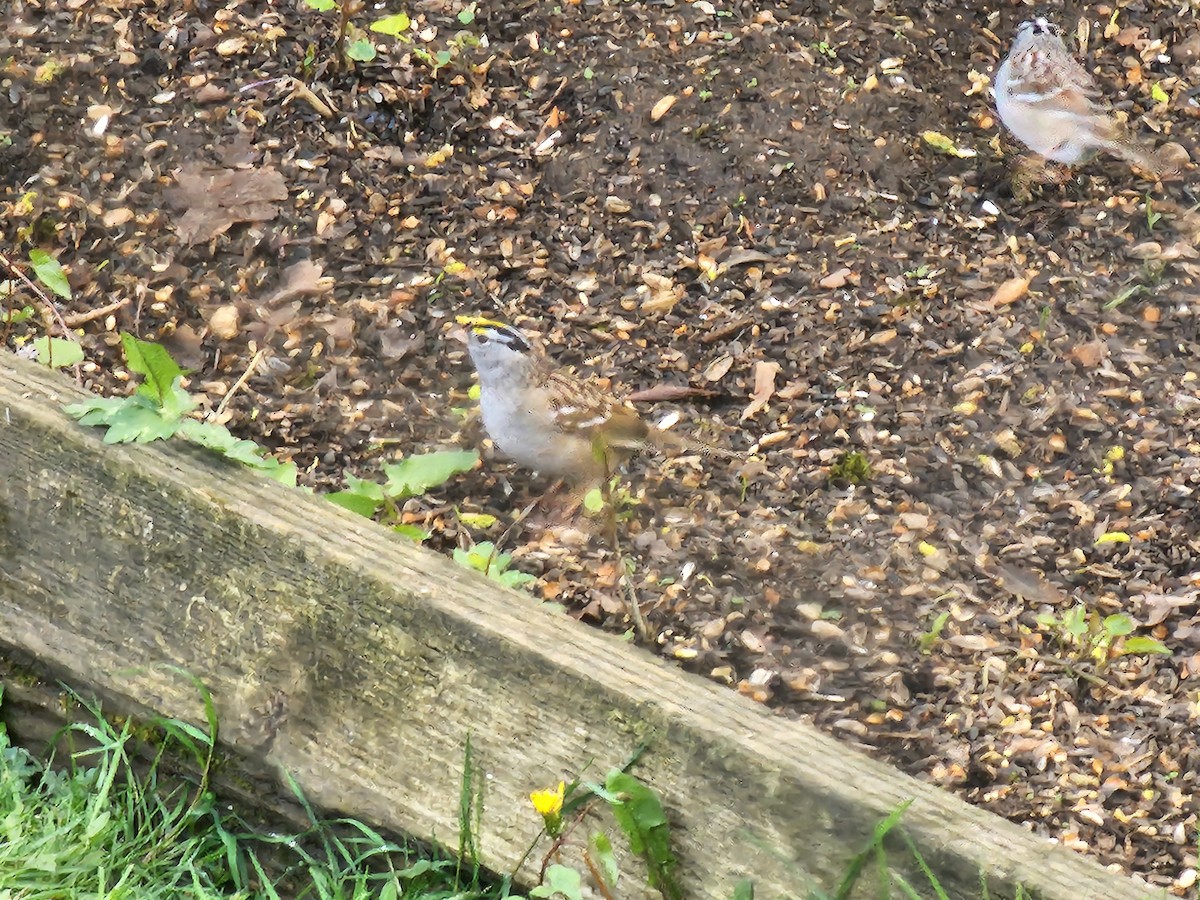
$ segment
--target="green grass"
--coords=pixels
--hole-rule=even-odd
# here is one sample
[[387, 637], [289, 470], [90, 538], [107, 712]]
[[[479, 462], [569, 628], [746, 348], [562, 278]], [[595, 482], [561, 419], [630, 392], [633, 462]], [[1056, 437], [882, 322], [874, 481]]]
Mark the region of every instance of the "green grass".
[[[60, 754], [43, 762], [13, 744], [0, 724], [0, 900], [177, 900], [309, 898], [321, 900], [518, 900], [509, 878], [492, 878], [474, 861], [483, 807], [469, 745], [465, 751], [462, 795], [459, 799], [459, 862], [391, 841], [355, 819], [321, 819], [289, 778], [289, 783], [310, 822], [302, 831], [282, 833], [254, 828], [215, 798], [210, 785], [215, 759], [217, 721], [210, 695], [197, 683], [208, 717], [207, 730], [176, 720], [160, 719], [138, 727], [106, 721], [98, 707], [78, 698], [91, 720], [66, 726], [56, 743]], [[898, 827], [908, 803], [881, 821], [831, 893], [810, 885], [795, 892], [796, 900], [845, 900], [866, 897], [906, 900], [950, 900], [935, 876], [906, 836], [907, 852], [926, 882], [916, 887], [889, 866], [883, 840]], [[182, 764], [200, 773], [199, 784], [169, 774]], [[745, 881], [729, 900], [753, 900], [753, 887]], [[990, 898], [986, 882], [981, 878], [979, 898]]]
[[[462, 873], [453, 861], [428, 856], [387, 840], [362, 823], [347, 819], [321, 820], [295, 791], [311, 821], [302, 832], [282, 834], [253, 830], [233, 812], [216, 803], [208, 783], [214, 757], [212, 701], [205, 697], [211, 721], [208, 732], [175, 720], [152, 722], [159, 735], [149, 763], [136, 752], [143, 742], [135, 740], [128, 722], [119, 728], [103, 718], [98, 708], [84, 703], [94, 720], [66, 727], [58, 746], [85, 746], [45, 765], [12, 743], [0, 725], [0, 900], [207, 900], [211, 898], [353, 900], [486, 900], [507, 896], [502, 886], [486, 886], [476, 866]], [[166, 761], [181, 754], [191, 758], [202, 774], [200, 784], [189, 784], [166, 774]]]

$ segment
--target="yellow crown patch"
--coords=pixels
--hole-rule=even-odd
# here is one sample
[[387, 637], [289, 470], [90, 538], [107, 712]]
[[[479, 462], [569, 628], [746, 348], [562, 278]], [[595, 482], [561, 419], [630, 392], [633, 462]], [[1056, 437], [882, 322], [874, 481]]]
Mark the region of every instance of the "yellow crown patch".
[[456, 322], [460, 325], [471, 327], [476, 334], [480, 333], [490, 328], [495, 328], [506, 329], [510, 327], [504, 323], [482, 317], [473, 316], [460, 315], [456, 317]]

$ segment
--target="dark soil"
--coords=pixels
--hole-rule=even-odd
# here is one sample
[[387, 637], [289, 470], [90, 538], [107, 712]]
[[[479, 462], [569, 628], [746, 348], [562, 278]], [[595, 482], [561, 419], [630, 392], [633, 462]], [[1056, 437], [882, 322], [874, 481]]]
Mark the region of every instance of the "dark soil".
[[[666, 384], [715, 390], [705, 402], [648, 405], [647, 415], [681, 414], [676, 430], [748, 454], [745, 460], [636, 461], [628, 479], [639, 501], [622, 534], [657, 652], [1084, 853], [1196, 898], [1200, 698], [1200, 438], [1195, 173], [1155, 186], [1114, 160], [1098, 160], [1022, 205], [1008, 191], [1012, 149], [1001, 142], [985, 83], [1028, 7], [857, 0], [847, 3], [484, 1], [465, 25], [461, 4], [422, 0], [404, 8], [416, 22], [409, 44], [376, 35], [382, 55], [353, 69], [333, 67], [336, 13], [262, 0], [11, 0], [0, 38], [0, 229], [14, 259], [39, 246], [67, 265], [75, 295], [61, 310], [83, 333], [83, 382], [101, 393], [128, 391], [117, 332], [163, 342], [193, 373], [189, 386], [212, 409], [251, 370], [224, 412], [230, 429], [299, 464], [304, 484], [332, 490], [406, 453], [481, 445], [479, 426], [462, 412], [473, 374], [460, 344], [449, 338], [456, 313], [505, 318], [539, 336], [554, 359], [606, 378], [622, 394]], [[1113, 104], [1146, 141], [1175, 141], [1196, 155], [1200, 50], [1196, 13], [1175, 0], [1141, 0], [1127, 7], [1071, 6], [1091, 24], [1086, 56]], [[519, 567], [540, 576], [535, 593], [606, 629], [629, 629], [617, 558], [599, 526], [580, 519], [572, 527], [521, 524], [505, 540]], [[484, 450], [483, 467], [407, 508], [437, 549], [497, 538], [547, 484]], [[1099, 621], [1123, 612], [1170, 654], [1122, 653], [1124, 637], [1100, 648], [1049, 622], [1080, 603]], [[872, 474], [858, 485], [837, 480], [849, 450], [866, 455]], [[977, 154], [960, 159], [921, 137], [935, 131]], [[454, 511], [496, 513], [492, 529], [468, 529]], [[28, 322], [4, 332], [17, 348], [43, 328]], [[1055, 3], [1049, 11], [1073, 34], [1076, 21]]]

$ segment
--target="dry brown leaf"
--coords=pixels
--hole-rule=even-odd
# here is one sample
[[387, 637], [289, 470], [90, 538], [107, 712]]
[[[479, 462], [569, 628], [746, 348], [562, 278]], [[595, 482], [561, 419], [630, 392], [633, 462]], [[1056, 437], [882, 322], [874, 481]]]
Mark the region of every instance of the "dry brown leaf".
[[733, 364], [733, 356], [725, 354], [712, 362], [706, 369], [704, 375], [705, 380], [712, 382], [718, 381], [724, 378], [730, 370]]
[[993, 309], [1009, 305], [1018, 301], [1027, 293], [1031, 279], [1023, 277], [1015, 277], [1004, 282], [996, 288], [989, 302]]
[[655, 104], [650, 113], [650, 118], [652, 122], [657, 122], [667, 114], [677, 101], [676, 95], [667, 95], [662, 98]]
[[186, 210], [176, 226], [180, 239], [187, 245], [209, 240], [225, 232], [235, 223], [270, 221], [278, 215], [277, 201], [287, 200], [288, 192], [283, 177], [273, 166], [244, 170], [218, 169], [195, 165], [180, 171], [177, 186], [167, 190], [167, 199], [172, 206]]
[[102, 217], [102, 221], [105, 227], [112, 228], [118, 227], [125, 224], [134, 218], [134, 214], [132, 210], [126, 207], [119, 208], [106, 211]]
[[755, 367], [755, 380], [751, 403], [745, 408], [740, 417], [740, 421], [745, 421], [767, 406], [775, 390], [775, 379], [781, 367], [776, 362], [758, 361]]
[[852, 271], [848, 268], [842, 267], [820, 279], [819, 286], [826, 289], [837, 289], [845, 286]]
[[1040, 572], [1027, 569], [1015, 563], [1006, 562], [997, 564], [991, 574], [997, 585], [1003, 589], [1034, 604], [1061, 605], [1069, 601], [1070, 597], [1053, 585], [1047, 582]]
[[677, 285], [671, 278], [652, 272], [642, 272], [641, 278], [650, 295], [642, 301], [641, 308], [646, 315], [659, 315], [669, 313], [674, 306], [682, 299], [686, 292], [684, 285]]
[[322, 277], [323, 268], [320, 264], [307, 260], [301, 260], [286, 268], [283, 273], [283, 284], [265, 301], [268, 306], [275, 306], [301, 297], [322, 295], [331, 291], [335, 283], [333, 277]]
[[1097, 366], [1107, 358], [1109, 354], [1107, 343], [1101, 340], [1095, 340], [1074, 347], [1067, 355], [1079, 365], [1089, 368]]

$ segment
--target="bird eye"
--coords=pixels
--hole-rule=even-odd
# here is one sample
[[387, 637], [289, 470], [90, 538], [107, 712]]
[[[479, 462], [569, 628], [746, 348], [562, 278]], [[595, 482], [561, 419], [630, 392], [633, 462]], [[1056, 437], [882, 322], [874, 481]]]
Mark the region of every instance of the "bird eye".
[[486, 343], [489, 341], [489, 337], [486, 333], [480, 332], [475, 335], [477, 342], [482, 343]]

